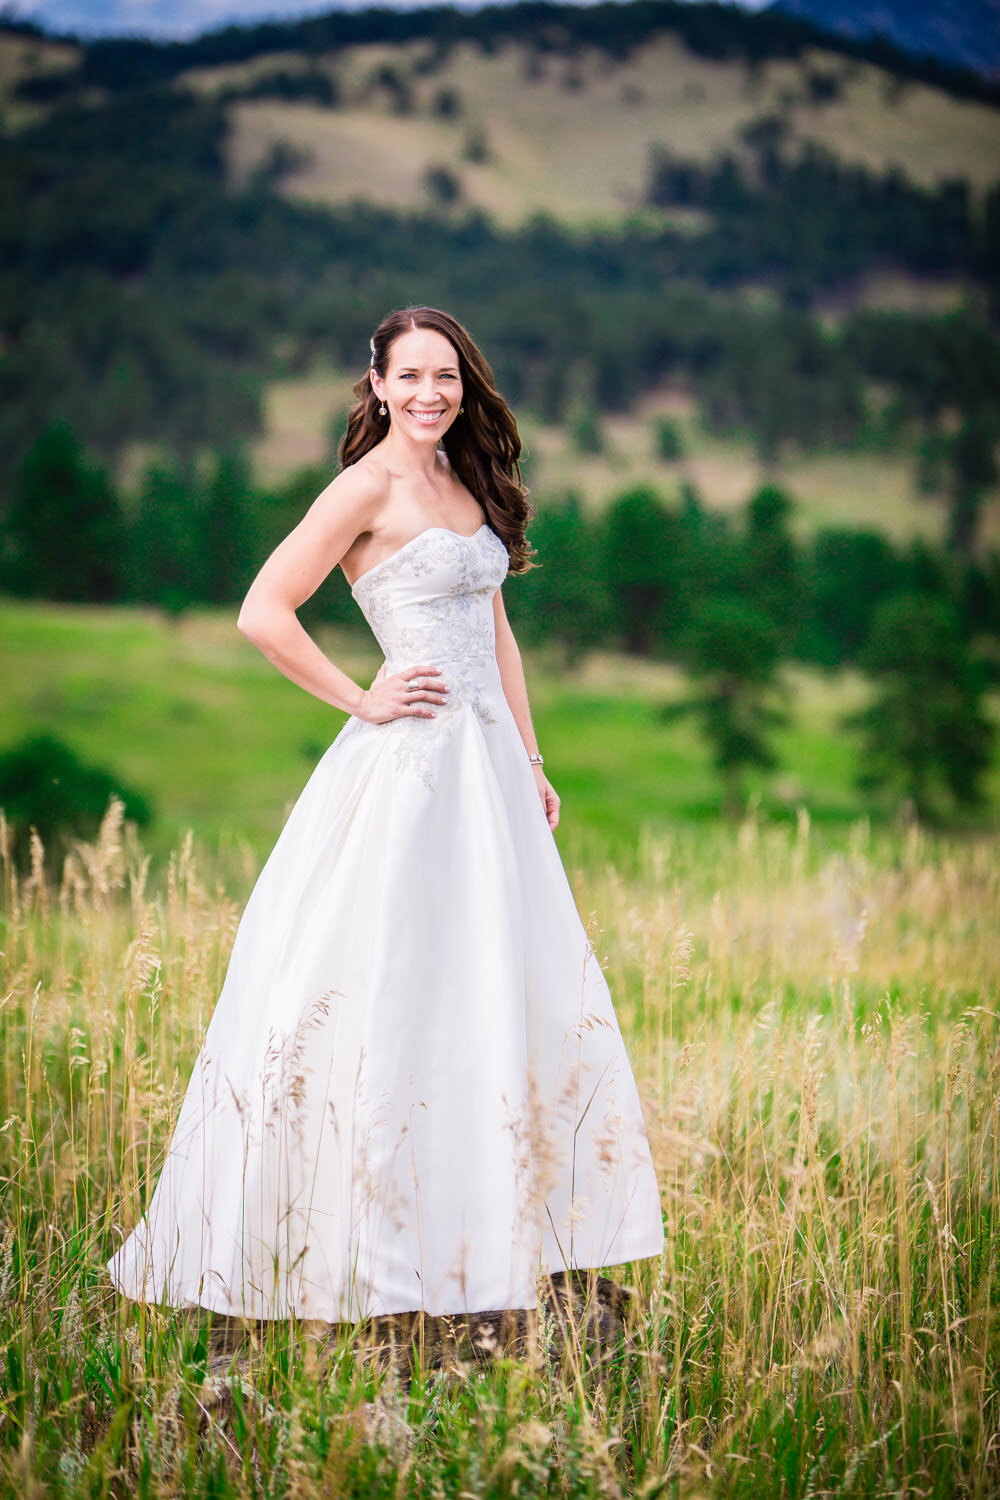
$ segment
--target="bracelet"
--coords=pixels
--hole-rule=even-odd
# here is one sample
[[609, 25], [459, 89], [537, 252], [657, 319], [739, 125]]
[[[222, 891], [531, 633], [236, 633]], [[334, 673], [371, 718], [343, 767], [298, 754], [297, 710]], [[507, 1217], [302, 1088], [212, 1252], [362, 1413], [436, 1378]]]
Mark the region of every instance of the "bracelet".
[[529, 763], [534, 766], [541, 766], [545, 762], [543, 757], [540, 753], [536, 752], [528, 755]]

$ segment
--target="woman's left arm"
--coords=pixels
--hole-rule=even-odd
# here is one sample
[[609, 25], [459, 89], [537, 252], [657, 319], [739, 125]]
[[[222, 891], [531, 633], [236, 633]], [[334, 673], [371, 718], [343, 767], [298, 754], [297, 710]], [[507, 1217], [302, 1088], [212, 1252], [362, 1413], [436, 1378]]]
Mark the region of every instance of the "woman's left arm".
[[[494, 602], [496, 634], [496, 656], [504, 693], [528, 754], [538, 754], [538, 747], [532, 723], [524, 673], [519, 649], [507, 618], [501, 591], [497, 590]], [[542, 766], [535, 764], [532, 768], [550, 828], [554, 831], [559, 821], [560, 799], [546, 777]]]

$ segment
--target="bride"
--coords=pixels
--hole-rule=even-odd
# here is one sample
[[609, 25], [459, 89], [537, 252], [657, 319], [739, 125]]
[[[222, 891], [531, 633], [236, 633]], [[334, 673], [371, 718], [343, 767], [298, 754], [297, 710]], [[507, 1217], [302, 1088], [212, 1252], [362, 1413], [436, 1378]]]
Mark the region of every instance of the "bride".
[[[664, 1243], [659, 1197], [637, 1093], [606, 983], [580, 923], [551, 833], [560, 811], [534, 736], [520, 656], [503, 608], [502, 580], [529, 565], [518, 431], [480, 351], [457, 320], [431, 308], [394, 312], [377, 329], [341, 450], [342, 470], [259, 571], [242, 608], [238, 626], [290, 680], [351, 717], [312, 774], [254, 888], [235, 939], [230, 965], [145, 1216], [109, 1262], [113, 1281], [128, 1297], [255, 1318], [303, 1317], [336, 1322], [411, 1310], [442, 1314], [536, 1306], [539, 1272], [606, 1266], [659, 1254]], [[386, 658], [371, 687], [362, 689], [330, 661], [299, 624], [295, 612], [339, 564]]]

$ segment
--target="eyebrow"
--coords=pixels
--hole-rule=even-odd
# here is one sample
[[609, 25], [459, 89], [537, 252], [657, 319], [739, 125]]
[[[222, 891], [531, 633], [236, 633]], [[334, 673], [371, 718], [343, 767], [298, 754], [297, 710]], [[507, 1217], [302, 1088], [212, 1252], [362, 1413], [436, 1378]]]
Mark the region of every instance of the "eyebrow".
[[[453, 364], [451, 365], [445, 365], [437, 367], [438, 373], [446, 372], [458, 372], [458, 366]], [[404, 366], [399, 368], [398, 373], [419, 373], [420, 367], [410, 366]]]

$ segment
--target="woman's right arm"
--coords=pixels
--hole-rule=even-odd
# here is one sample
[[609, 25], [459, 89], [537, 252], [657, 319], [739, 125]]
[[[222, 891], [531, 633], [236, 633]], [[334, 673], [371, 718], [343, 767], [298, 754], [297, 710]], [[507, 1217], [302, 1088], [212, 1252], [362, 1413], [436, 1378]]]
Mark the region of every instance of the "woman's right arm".
[[415, 694], [404, 685], [409, 676], [436, 676], [438, 668], [416, 665], [406, 672], [379, 677], [370, 689], [363, 689], [325, 655], [297, 620], [296, 611], [315, 592], [360, 534], [372, 527], [385, 496], [379, 473], [367, 467], [347, 469], [323, 491], [297, 526], [270, 555], [251, 585], [237, 620], [238, 627], [286, 677], [322, 701], [370, 722], [384, 722], [404, 714], [433, 717], [433, 705], [444, 701], [440, 693], [426, 689]]

